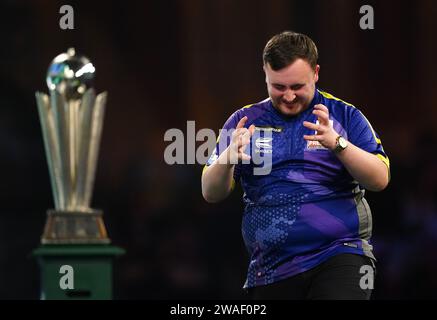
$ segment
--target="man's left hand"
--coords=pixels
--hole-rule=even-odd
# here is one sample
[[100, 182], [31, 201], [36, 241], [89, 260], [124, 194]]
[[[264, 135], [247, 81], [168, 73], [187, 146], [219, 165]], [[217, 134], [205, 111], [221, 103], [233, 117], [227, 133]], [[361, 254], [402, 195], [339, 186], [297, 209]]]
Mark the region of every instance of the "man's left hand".
[[317, 115], [318, 124], [306, 121], [303, 122], [303, 125], [308, 128], [317, 132], [313, 135], [303, 135], [304, 139], [308, 141], [317, 141], [329, 150], [333, 150], [336, 146], [336, 141], [338, 134], [330, 124], [329, 117], [329, 111], [327, 107], [322, 104], [318, 104], [314, 106], [313, 114]]

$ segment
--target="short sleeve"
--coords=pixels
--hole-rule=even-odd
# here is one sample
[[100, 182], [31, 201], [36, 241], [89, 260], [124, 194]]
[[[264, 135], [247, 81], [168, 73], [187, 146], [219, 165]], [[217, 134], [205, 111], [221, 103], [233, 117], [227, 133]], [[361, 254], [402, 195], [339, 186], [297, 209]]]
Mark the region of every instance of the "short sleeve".
[[368, 152], [377, 155], [390, 169], [390, 164], [389, 159], [385, 152], [378, 134], [374, 130], [372, 126], [368, 120], [360, 110], [354, 109], [351, 115], [350, 124], [348, 130], [348, 140], [355, 145], [360, 148]]

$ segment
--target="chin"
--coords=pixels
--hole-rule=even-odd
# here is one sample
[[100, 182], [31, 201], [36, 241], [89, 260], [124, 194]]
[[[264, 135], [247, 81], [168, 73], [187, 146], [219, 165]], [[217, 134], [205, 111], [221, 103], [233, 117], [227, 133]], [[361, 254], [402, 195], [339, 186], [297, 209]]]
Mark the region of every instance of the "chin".
[[300, 104], [296, 105], [293, 105], [291, 108], [287, 106], [281, 105], [280, 109], [279, 107], [280, 112], [284, 114], [285, 115], [290, 116], [294, 116], [298, 114], [302, 111], [302, 108]]
[[284, 116], [288, 116], [290, 117], [295, 116], [299, 114], [299, 112], [288, 111], [286, 112], [282, 112], [282, 114], [286, 115]]
[[300, 102], [295, 104], [289, 105], [284, 104], [282, 101], [276, 101], [273, 104], [276, 110], [278, 111], [285, 116], [289, 116], [289, 117], [297, 115], [301, 112], [302, 112], [304, 108]]

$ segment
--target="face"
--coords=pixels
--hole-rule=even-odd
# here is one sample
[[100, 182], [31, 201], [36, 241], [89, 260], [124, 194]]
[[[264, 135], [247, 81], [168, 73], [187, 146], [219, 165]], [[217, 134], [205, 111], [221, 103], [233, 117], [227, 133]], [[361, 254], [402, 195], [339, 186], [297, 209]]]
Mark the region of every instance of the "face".
[[314, 71], [304, 59], [297, 59], [291, 64], [277, 71], [272, 70], [269, 64], [264, 65], [264, 69], [266, 76], [266, 80], [268, 92], [274, 107], [285, 116], [294, 116], [307, 109], [314, 96], [315, 90], [315, 84], [318, 80], [319, 64]]

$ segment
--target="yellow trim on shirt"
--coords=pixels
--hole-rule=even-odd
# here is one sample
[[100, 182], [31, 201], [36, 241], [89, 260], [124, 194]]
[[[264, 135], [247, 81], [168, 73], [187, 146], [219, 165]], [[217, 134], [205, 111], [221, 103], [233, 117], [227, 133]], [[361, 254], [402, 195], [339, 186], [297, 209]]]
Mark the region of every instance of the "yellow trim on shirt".
[[253, 106], [255, 104], [250, 104], [243, 106], [241, 109], [249, 108]]
[[369, 126], [370, 127], [375, 140], [377, 143], [378, 144], [382, 144], [380, 139], [376, 137], [376, 134], [372, 126], [369, 121], [363, 113], [361, 113], [367, 122]]
[[231, 191], [233, 191], [235, 187], [236, 183], [235, 179], [232, 177], [231, 186]]
[[376, 154], [377, 157], [382, 160], [387, 167], [390, 168], [390, 162], [389, 158], [380, 154]]
[[203, 168], [201, 176], [202, 174], [202, 177], [204, 173], [208, 167], [206, 164], [205, 164]]
[[318, 89], [316, 90], [323, 96], [328, 99], [330, 99], [342, 102], [349, 106], [351, 106], [355, 108], [355, 106], [336, 97], [331, 94], [324, 91], [322, 91]]

